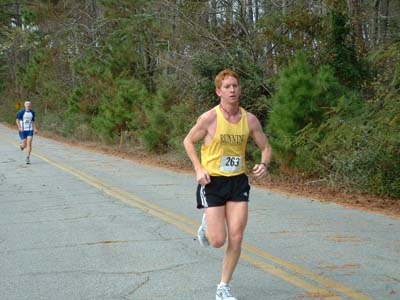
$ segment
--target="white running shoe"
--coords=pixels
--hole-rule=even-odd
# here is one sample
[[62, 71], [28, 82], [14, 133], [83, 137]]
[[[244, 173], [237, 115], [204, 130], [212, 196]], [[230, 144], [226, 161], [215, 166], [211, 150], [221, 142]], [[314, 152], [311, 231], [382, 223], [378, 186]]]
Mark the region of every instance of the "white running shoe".
[[216, 296], [216, 300], [236, 300], [238, 299], [234, 297], [231, 292], [229, 285], [223, 285], [219, 284], [217, 287]]
[[206, 232], [207, 226], [205, 213], [204, 213], [202, 219], [202, 221], [201, 225], [198, 230], [198, 235], [197, 233], [199, 243], [204, 247], [208, 247], [209, 246], [209, 242], [206, 236]]

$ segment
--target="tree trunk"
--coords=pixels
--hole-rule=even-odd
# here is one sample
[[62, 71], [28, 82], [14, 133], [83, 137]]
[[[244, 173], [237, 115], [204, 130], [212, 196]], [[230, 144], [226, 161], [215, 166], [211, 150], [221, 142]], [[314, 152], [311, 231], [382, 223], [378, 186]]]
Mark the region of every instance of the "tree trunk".
[[363, 35], [363, 33], [361, 21], [361, 13], [360, 0], [351, 0], [350, 2], [351, 6], [353, 23], [354, 27], [355, 36], [355, 40], [357, 47], [357, 51], [360, 56], [364, 56], [366, 52]]
[[382, 23], [382, 28], [383, 32], [381, 36], [384, 43], [386, 43], [388, 35], [388, 22], [389, 14], [390, 0], [386, 0], [386, 4], [382, 13], [383, 20]]
[[379, 10], [381, 1], [379, 0], [374, 0], [372, 4], [371, 10], [372, 10], [371, 14], [373, 14], [370, 31], [371, 44], [374, 46], [378, 45], [380, 37], [379, 36]]
[[228, 0], [226, 1], [225, 12], [226, 24], [228, 25], [232, 25], [233, 17], [233, 2], [232, 0]]
[[255, 4], [255, 21], [256, 25], [259, 19], [260, 5], [259, 0], [254, 0]]
[[288, 0], [282, 0], [282, 13], [285, 14], [287, 13], [287, 7], [288, 3], [287, 5]]
[[247, 19], [249, 24], [252, 25], [254, 22], [253, 4], [253, 1], [251, 0], [246, 0], [247, 4], [246, 2]]
[[214, 30], [217, 28], [217, 0], [211, 0], [211, 20], [210, 25], [211, 23], [211, 29]]

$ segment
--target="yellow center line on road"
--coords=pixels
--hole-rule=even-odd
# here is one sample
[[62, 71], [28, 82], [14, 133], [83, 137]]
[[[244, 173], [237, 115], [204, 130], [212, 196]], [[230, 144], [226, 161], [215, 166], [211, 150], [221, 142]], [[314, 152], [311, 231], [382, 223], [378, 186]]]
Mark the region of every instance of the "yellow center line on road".
[[[180, 215], [172, 212], [166, 209], [142, 199], [110, 184], [88, 174], [74, 168], [58, 162], [41, 154], [35, 153], [36, 156], [45, 161], [77, 177], [90, 185], [95, 187], [104, 193], [127, 204], [128, 205], [142, 210], [149, 214], [154, 216], [170, 224], [174, 225], [184, 232], [197, 236], [197, 230], [190, 225], [181, 222], [184, 221], [189, 221], [197, 227], [200, 225], [191, 220]], [[344, 300], [344, 299], [327, 290], [311, 284], [303, 280], [276, 267], [267, 264], [254, 257], [246, 254], [241, 254], [242, 259], [246, 261], [252, 265], [262, 269], [298, 287], [315, 295], [320, 295], [329, 300]], [[180, 216], [178, 221], [170, 216]], [[135, 201], [141, 201], [139, 203]]]
[[263, 262], [251, 255], [241, 253], [241, 258], [251, 264], [288, 282], [291, 284], [309, 292], [313, 295], [312, 298], [334, 300], [343, 300], [343, 298], [339, 297], [334, 292], [330, 292], [329, 290], [317, 287], [303, 280], [292, 274], [288, 273], [277, 267], [268, 264]]
[[[339, 292], [355, 300], [371, 300], [374, 299], [345, 285], [304, 269], [299, 266], [272, 255], [263, 250], [249, 244], [243, 242], [243, 250], [251, 254], [242, 253], [241, 258], [245, 261], [294, 285], [321, 298], [331, 300], [344, 300], [331, 290]], [[197, 232], [198, 223], [181, 215], [166, 209], [149, 201], [143, 199], [109, 183], [79, 170], [61, 163], [43, 154], [33, 151], [34, 155], [54, 166], [78, 178], [108, 195], [130, 206], [137, 208], [170, 224], [172, 224], [184, 232], [196, 236]], [[276, 266], [270, 265], [259, 259], [257, 257], [270, 261], [289, 270], [297, 275], [291, 274]], [[307, 282], [296, 276], [301, 276], [317, 283], [324, 287], [322, 288]], [[1, 138], [18, 147], [18, 145], [7, 138], [0, 136]]]
[[199, 224], [191, 219], [188, 218], [174, 212], [168, 210], [156, 204], [149, 201], [143, 199], [129, 192], [111, 184], [107, 182], [97, 178], [89, 175], [78, 170], [74, 170], [79, 174], [93, 181], [110, 189], [111, 191], [116, 192], [136, 202], [138, 202], [163, 213], [164, 214], [174, 218], [189, 225], [193, 225], [196, 229], [199, 225]]
[[41, 154], [40, 155], [36, 151], [34, 155], [58, 168], [63, 170], [71, 174], [92, 186], [98, 189], [104, 193], [125, 203], [131, 206], [142, 210], [149, 214], [154, 216], [166, 222], [174, 225], [183, 231], [192, 235], [196, 235], [196, 230], [193, 229], [172, 218], [167, 215], [162, 211], [158, 211], [153, 209], [148, 205], [144, 205], [128, 199], [122, 195], [115, 191], [109, 188], [109, 184], [104, 184], [101, 180], [97, 178], [84, 173], [79, 170], [61, 163], [55, 161]]
[[290, 270], [303, 276], [313, 280], [323, 285], [327, 288], [336, 290], [354, 299], [359, 300], [372, 300], [373, 298], [351, 288], [345, 285], [325, 277], [307, 270], [295, 264], [291, 263], [273, 255], [266, 252], [254, 246], [247, 244], [243, 244], [242, 248], [250, 252], [266, 259], [284, 267]]

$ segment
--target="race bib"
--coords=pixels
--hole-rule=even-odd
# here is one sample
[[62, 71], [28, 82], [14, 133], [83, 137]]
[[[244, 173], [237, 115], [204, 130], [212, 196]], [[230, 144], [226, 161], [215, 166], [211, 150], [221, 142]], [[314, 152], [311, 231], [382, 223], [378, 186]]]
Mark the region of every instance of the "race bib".
[[237, 172], [241, 171], [242, 163], [242, 157], [240, 156], [222, 156], [221, 162], [220, 165], [220, 171], [229, 172]]

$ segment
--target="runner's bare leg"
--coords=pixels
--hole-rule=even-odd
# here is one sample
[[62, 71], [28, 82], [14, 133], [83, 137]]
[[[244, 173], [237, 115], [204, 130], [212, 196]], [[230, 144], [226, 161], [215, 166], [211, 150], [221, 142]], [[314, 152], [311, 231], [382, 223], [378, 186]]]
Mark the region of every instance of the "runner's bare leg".
[[25, 149], [27, 145], [27, 141], [28, 140], [24, 139], [22, 140], [21, 140], [20, 144], [22, 148], [24, 148]]
[[221, 280], [220, 282], [229, 283], [231, 279], [241, 254], [241, 247], [244, 233], [248, 218], [248, 202], [236, 202], [228, 201], [226, 204], [226, 217], [228, 229], [228, 244], [223, 262]]
[[225, 210], [225, 206], [221, 206], [219, 207], [210, 207], [205, 209], [206, 219], [207, 225], [206, 236], [209, 242], [213, 247], [218, 248], [222, 247], [225, 243], [226, 239], [226, 231]]
[[32, 138], [33, 138], [32, 136], [28, 136], [26, 140], [27, 156], [31, 157], [30, 156], [32, 148]]

